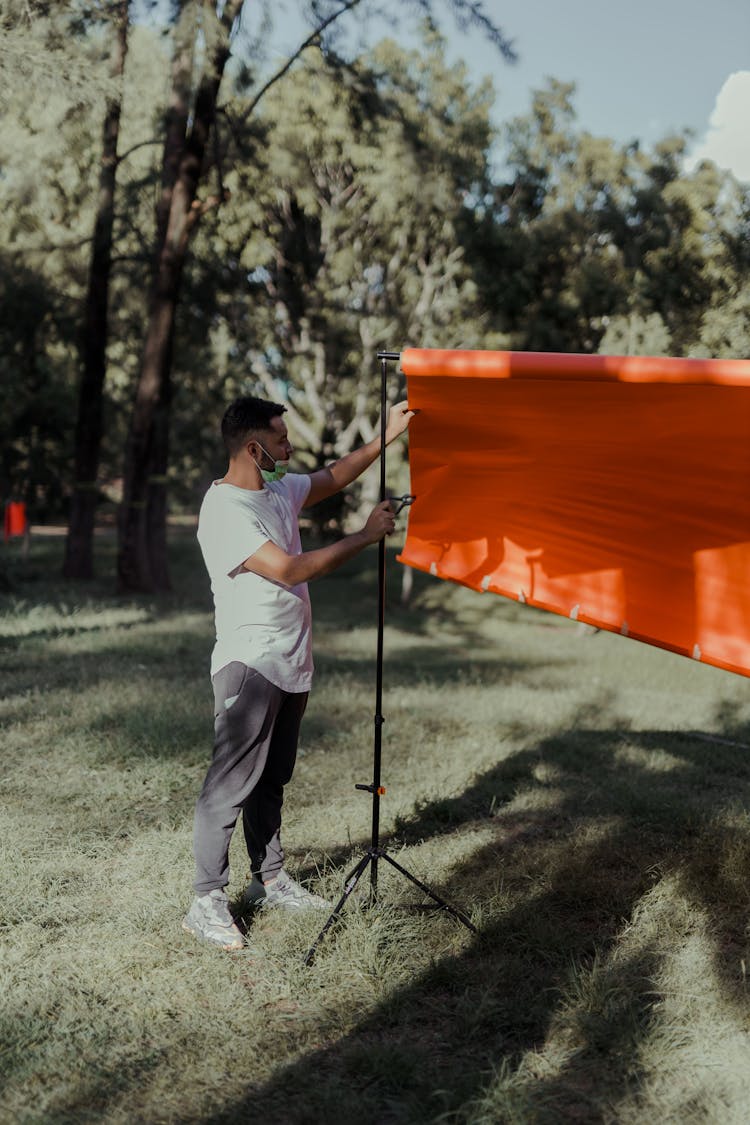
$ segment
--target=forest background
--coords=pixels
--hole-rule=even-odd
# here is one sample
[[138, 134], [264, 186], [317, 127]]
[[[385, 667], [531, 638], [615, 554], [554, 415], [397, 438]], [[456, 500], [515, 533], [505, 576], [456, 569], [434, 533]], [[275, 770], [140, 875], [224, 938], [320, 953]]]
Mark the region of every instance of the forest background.
[[[360, 53], [345, 32], [375, 0], [314, 0], [296, 53], [274, 61], [265, 30], [281, 5], [253, 3], [253, 34], [243, 14], [250, 1], [0, 0], [0, 500], [24, 500], [33, 523], [69, 527], [67, 540], [34, 534], [26, 560], [14, 541], [0, 558], [0, 651], [5, 892], [0, 903], [0, 1119], [27, 1122], [340, 1122], [344, 1125], [590, 1121], [746, 1124], [747, 1109], [750, 817], [750, 709], [745, 678], [552, 615], [416, 574], [411, 601], [387, 605], [384, 843], [419, 877], [470, 913], [479, 935], [415, 907], [402, 881], [382, 879], [378, 909], [350, 900], [344, 925], [321, 946], [312, 971], [302, 964], [320, 919], [248, 917], [249, 950], [229, 959], [180, 930], [190, 893], [192, 812], [210, 748], [211, 712], [206, 666], [213, 635], [210, 599], [190, 522], [206, 483], [225, 467], [216, 424], [229, 397], [252, 391], [287, 402], [300, 467], [312, 467], [368, 438], [377, 424], [377, 349], [422, 345], [747, 357], [750, 326], [748, 187], [710, 163], [689, 165], [685, 135], [627, 146], [579, 127], [574, 87], [554, 80], [531, 96], [527, 112], [497, 128], [493, 89], [448, 60], [447, 43], [468, 21], [494, 44], [500, 73], [512, 64], [514, 27], [496, 27], [474, 0], [380, 0], [378, 8], [412, 28]], [[291, 871], [332, 899], [370, 838], [370, 800], [351, 785], [369, 776], [377, 582], [372, 552], [315, 586], [316, 673], [294, 785], [284, 803]], [[369, 497], [323, 511], [308, 535], [335, 533]], [[233, 841], [231, 895], [238, 898], [247, 877], [239, 839]]]
[[[577, 125], [574, 85], [553, 80], [532, 94], [528, 113], [494, 127], [492, 84], [473, 84], [466, 66], [447, 62], [445, 35], [477, 25], [497, 49], [498, 67], [513, 63], [512, 29], [495, 25], [480, 0], [378, 6], [394, 19], [420, 20], [421, 44], [409, 50], [394, 35], [361, 52], [344, 33], [371, 0], [321, 0], [307, 9], [308, 31], [291, 57], [270, 68], [267, 47], [274, 6], [250, 29], [243, 0], [139, 0], [0, 0], [2, 123], [0, 130], [0, 498], [23, 500], [34, 523], [63, 522], [68, 526], [64, 571], [72, 579], [92, 575], [94, 523], [108, 520], [118, 527], [117, 573], [120, 589], [155, 591], [171, 586], [166, 547], [167, 513], [195, 512], [203, 489], [224, 463], [215, 430], [225, 403], [238, 393], [256, 393], [287, 403], [300, 469], [317, 467], [372, 436], [377, 422], [377, 350], [419, 346], [744, 357], [750, 353], [750, 188], [707, 160], [686, 172], [687, 135], [668, 135], [649, 148], [587, 133]], [[356, 493], [317, 514], [314, 533], [338, 531], [364, 497]]]

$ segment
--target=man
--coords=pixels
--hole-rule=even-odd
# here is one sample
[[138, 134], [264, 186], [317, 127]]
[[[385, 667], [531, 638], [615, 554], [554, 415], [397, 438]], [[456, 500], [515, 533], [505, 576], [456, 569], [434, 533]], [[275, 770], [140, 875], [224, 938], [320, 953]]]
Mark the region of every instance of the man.
[[[211, 582], [215, 605], [216, 641], [210, 666], [215, 700], [215, 737], [213, 758], [196, 805], [194, 825], [195, 897], [182, 924], [192, 934], [226, 950], [241, 949], [244, 938], [233, 920], [224, 888], [229, 880], [228, 847], [240, 810], [253, 879], [242, 897], [247, 904], [299, 909], [330, 905], [295, 882], [284, 869], [280, 832], [283, 792], [295, 765], [299, 730], [312, 680], [311, 617], [307, 583], [332, 571], [394, 530], [394, 514], [387, 500], [375, 506], [362, 529], [324, 547], [302, 553], [298, 524], [298, 512], [336, 493], [358, 478], [380, 455], [380, 436], [330, 465], [309, 475], [286, 473], [292, 449], [283, 417], [285, 406], [245, 396], [228, 407], [220, 427], [230, 462], [226, 475], [208, 488], [199, 516], [198, 537]], [[386, 431], [386, 445], [406, 431], [413, 414], [404, 402], [390, 409]]]

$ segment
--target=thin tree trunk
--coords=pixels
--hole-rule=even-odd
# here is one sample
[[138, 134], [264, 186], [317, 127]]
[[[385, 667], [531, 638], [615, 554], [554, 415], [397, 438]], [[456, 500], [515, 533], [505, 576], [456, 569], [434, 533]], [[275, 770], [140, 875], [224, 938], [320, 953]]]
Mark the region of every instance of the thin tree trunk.
[[191, 127], [187, 129], [189, 108], [186, 96], [185, 69], [187, 54], [176, 58], [173, 86], [173, 111], [165, 143], [163, 190], [158, 217], [156, 267], [144, 348], [126, 451], [123, 502], [119, 528], [118, 579], [121, 590], [168, 590], [170, 585], [166, 548], [166, 487], [171, 371], [176, 311], [189, 241], [202, 209], [196, 197], [222, 76], [229, 54], [229, 31], [242, 6], [242, 0], [228, 1], [223, 8], [222, 20], [226, 34], [214, 51], [211, 65], [203, 75], [196, 96]]
[[[63, 574], [67, 579], [90, 579], [93, 575], [93, 538], [97, 497], [97, 483], [102, 435], [103, 394], [106, 371], [108, 300], [112, 250], [118, 142], [121, 110], [121, 96], [108, 101], [104, 125], [98, 202], [89, 273], [82, 352], [83, 363], [79, 391], [74, 457], [74, 484], [71, 499]], [[121, 0], [115, 11], [115, 41], [112, 52], [111, 73], [114, 79], [121, 81], [126, 60], [129, 17], [127, 0]]]
[[171, 372], [167, 369], [162, 380], [160, 397], [154, 417], [151, 456], [151, 469], [148, 481], [148, 495], [146, 515], [150, 567], [154, 584], [157, 589], [166, 590], [171, 586], [168, 565], [167, 542], [167, 515], [168, 511], [167, 476], [169, 453], [169, 426], [171, 399]]

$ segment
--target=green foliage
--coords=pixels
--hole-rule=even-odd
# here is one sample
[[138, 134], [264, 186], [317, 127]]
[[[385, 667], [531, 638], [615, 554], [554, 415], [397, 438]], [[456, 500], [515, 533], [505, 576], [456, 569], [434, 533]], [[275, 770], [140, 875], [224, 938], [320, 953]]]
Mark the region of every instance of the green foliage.
[[600, 341], [598, 350], [600, 354], [611, 355], [641, 355], [666, 356], [670, 354], [670, 335], [659, 313], [652, 313], [645, 317], [635, 313], [617, 316], [604, 318], [606, 329]]
[[[1, 418], [4, 459], [0, 498], [15, 492], [29, 498], [32, 518], [43, 521], [64, 516], [70, 479], [87, 273], [96, 205], [104, 95], [108, 91], [107, 54], [111, 30], [104, 24], [71, 31], [72, 9], [64, 17], [55, 12], [55, 26], [68, 34], [65, 49], [86, 63], [91, 84], [88, 99], [63, 79], [51, 98], [47, 84], [15, 85], [9, 95], [9, 109], [0, 129], [0, 230], [6, 251], [0, 260], [0, 283], [4, 296], [0, 318], [0, 335], [4, 343], [2, 389], [10, 405]], [[156, 33], [140, 27], [134, 33], [126, 84], [116, 222], [116, 254], [113, 284], [107, 399], [107, 422], [100, 480], [104, 488], [121, 473], [124, 424], [140, 342], [150, 261], [155, 177], [155, 106], [163, 90], [164, 49]], [[50, 67], [56, 58], [54, 40], [50, 50]], [[99, 6], [99, 17], [104, 18], [106, 6]]]
[[102, 63], [106, 57], [106, 28], [115, 0], [68, 0], [63, 4], [50, 0], [0, 0], [0, 93], [4, 99], [36, 87], [45, 88], [50, 106], [59, 101], [79, 106], [94, 107], [113, 89]]
[[724, 358], [750, 358], [750, 285], [746, 283], [719, 303], [713, 300], [702, 319], [699, 345], [691, 351], [691, 354]]
[[[574, 86], [555, 81], [533, 93], [529, 111], [494, 138], [489, 122], [492, 88], [472, 86], [464, 66], [448, 66], [434, 20], [425, 24], [423, 48], [409, 52], [387, 39], [366, 53], [354, 48], [335, 22], [259, 100], [264, 44], [239, 26], [198, 200], [202, 215], [182, 279], [175, 331], [170, 479], [173, 507], [193, 509], [204, 484], [222, 466], [215, 426], [226, 399], [247, 389], [288, 402], [301, 464], [313, 467], [371, 435], [376, 421], [376, 351], [410, 345], [747, 356], [750, 192], [707, 162], [688, 175], [682, 170], [685, 139], [667, 137], [650, 152], [584, 133], [576, 122]], [[67, 5], [0, 0], [0, 79], [6, 111], [0, 129], [0, 260], [3, 415], [2, 490], [34, 497], [36, 519], [61, 516], [70, 483], [75, 391], [106, 94], [114, 3], [77, 0]], [[192, 3], [159, 8], [164, 25], [135, 24], [130, 32], [120, 137], [101, 486], [116, 497], [130, 403], [143, 349], [172, 62], [179, 41], [190, 45], [195, 82], [217, 26], [212, 6]], [[445, 4], [459, 18], [483, 22], [482, 4]], [[29, 403], [50, 425], [30, 420]], [[326, 514], [338, 527], [342, 512]]]
[[[406, 52], [389, 41], [339, 74], [323, 59], [311, 57], [267, 96], [256, 114], [247, 152], [240, 151], [223, 179], [232, 197], [212, 222], [208, 215], [195, 242], [195, 258], [188, 277], [191, 288], [207, 270], [214, 282], [193, 315], [205, 317], [207, 361], [201, 372], [204, 396], [252, 390], [288, 403], [299, 457], [312, 467], [373, 435], [377, 412], [375, 350], [415, 342], [446, 346], [479, 346], [482, 339], [481, 305], [460, 245], [459, 230], [476, 183], [487, 177], [489, 90], [470, 91], [464, 68], [447, 66], [439, 37], [431, 35], [426, 52]], [[194, 398], [195, 422], [206, 428], [205, 397]], [[227, 108], [231, 118], [241, 119], [246, 103], [238, 95]], [[179, 394], [195, 384], [182, 375]]]
[[[479, 227], [479, 244], [470, 259], [477, 263], [482, 291], [489, 292], [496, 327], [520, 349], [578, 351], [632, 347], [642, 352], [685, 354], [700, 341], [704, 313], [742, 285], [748, 267], [737, 242], [747, 208], [747, 192], [713, 165], [705, 164], [689, 176], [681, 170], [686, 141], [680, 137], [666, 139], [649, 154], [635, 145], [622, 149], [606, 138], [596, 138], [576, 130], [572, 86], [553, 81], [534, 95], [531, 113], [509, 124], [507, 134], [508, 181], [493, 188], [494, 205], [486, 209]], [[617, 325], [631, 326], [624, 334]]]
[[61, 442], [61, 435], [66, 435], [73, 406], [72, 387], [76, 329], [74, 312], [67, 300], [51, 288], [48, 279], [5, 254], [0, 259], [0, 304], [4, 312], [0, 324], [0, 348], [3, 376], [0, 380], [0, 410], [2, 441], [0, 468], [0, 501], [15, 499], [26, 502], [30, 519], [39, 520], [51, 511], [60, 511], [63, 500], [64, 475], [68, 452]]
[[[3, 452], [0, 500], [16, 494], [27, 501], [31, 518], [43, 521], [64, 511], [71, 452], [83, 297], [96, 194], [98, 133], [108, 85], [101, 6], [75, 4], [64, 7], [32, 2], [25, 5], [7, 5], [0, 9], [0, 23], [6, 32], [0, 67], [5, 112], [0, 130], [0, 239], [4, 248], [0, 263], [0, 339], [2, 343], [2, 395], [5, 400], [0, 423]], [[91, 19], [79, 25], [90, 8]]]

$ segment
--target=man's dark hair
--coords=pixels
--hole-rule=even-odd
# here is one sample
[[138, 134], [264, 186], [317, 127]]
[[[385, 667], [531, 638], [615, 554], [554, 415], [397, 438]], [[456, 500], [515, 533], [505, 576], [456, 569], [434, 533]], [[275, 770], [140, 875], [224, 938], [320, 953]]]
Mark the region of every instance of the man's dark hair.
[[259, 432], [268, 432], [271, 428], [271, 420], [275, 417], [280, 416], [287, 410], [284, 405], [251, 396], [244, 396], [233, 401], [227, 409], [221, 423], [221, 433], [229, 457], [233, 459], [252, 438], [253, 434]]

